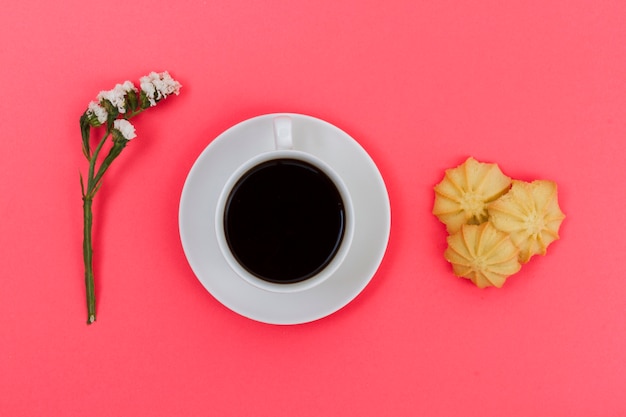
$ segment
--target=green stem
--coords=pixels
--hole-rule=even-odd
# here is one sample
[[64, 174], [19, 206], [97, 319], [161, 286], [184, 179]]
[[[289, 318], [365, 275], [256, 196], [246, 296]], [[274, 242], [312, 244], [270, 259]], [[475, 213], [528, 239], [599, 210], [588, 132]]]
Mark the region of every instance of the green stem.
[[97, 183], [94, 179], [95, 167], [99, 153], [107, 139], [110, 134], [110, 130], [107, 129], [106, 133], [98, 144], [91, 158], [88, 172], [88, 176], [87, 195], [93, 198], [93, 194], [97, 188]]
[[100, 141], [92, 154], [90, 154], [89, 149], [84, 147], [85, 155], [89, 157], [89, 165], [86, 190], [81, 176], [81, 186], [83, 197], [84, 231], [83, 240], [83, 248], [85, 272], [85, 279], [88, 317], [87, 324], [92, 324], [96, 319], [96, 307], [93, 262], [92, 231], [93, 216], [92, 209], [93, 199], [101, 184], [102, 178], [105, 173], [115, 158], [117, 158], [126, 145], [127, 141], [114, 141], [113, 145], [97, 171], [96, 166], [97, 159], [104, 144], [111, 133], [111, 126], [109, 125], [104, 136]]
[[104, 174], [110, 166], [113, 161], [117, 158], [127, 144], [127, 141], [114, 142], [114, 143], [109, 152], [102, 162], [101, 166], [93, 179], [93, 184], [96, 190], [99, 185], [101, 181]]
[[96, 319], [95, 296], [95, 291], [93, 267], [92, 229], [92, 205], [93, 199], [91, 195], [87, 194], [83, 198], [84, 226], [83, 247], [85, 271], [85, 279], [87, 302], [87, 307], [88, 317], [87, 324], [93, 323]]
[[128, 120], [147, 110], [147, 108], [145, 109], [140, 107], [137, 110], [129, 111], [124, 115], [124, 118]]
[[83, 214], [84, 220], [83, 249], [85, 273], [85, 281], [88, 319], [86, 324], [92, 324], [96, 319], [96, 311], [95, 290], [93, 264], [92, 229], [93, 218], [92, 207], [93, 199], [98, 187], [98, 185], [94, 178], [95, 166], [98, 155], [110, 133], [108, 128], [105, 134], [90, 157], [90, 164], [88, 172], [86, 191], [83, 182], [81, 178], [81, 185], [83, 189]]

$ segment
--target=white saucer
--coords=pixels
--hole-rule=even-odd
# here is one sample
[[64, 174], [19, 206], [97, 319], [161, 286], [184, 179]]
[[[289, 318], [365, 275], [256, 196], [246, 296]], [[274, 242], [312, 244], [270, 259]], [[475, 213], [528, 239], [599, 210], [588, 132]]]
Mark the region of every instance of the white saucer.
[[182, 244], [190, 266], [203, 286], [220, 302], [235, 312], [251, 319], [272, 324], [295, 324], [313, 321], [334, 313], [355, 298], [371, 280], [383, 259], [389, 237], [391, 217], [389, 199], [383, 179], [371, 158], [355, 140], [338, 128], [322, 120], [300, 114], [284, 114], [292, 117], [294, 148], [308, 152], [323, 160], [341, 176], [353, 199], [354, 215], [354, 239], [344, 261], [332, 276], [317, 286], [299, 292], [279, 293], [267, 291], [248, 283], [232, 270], [218, 247], [215, 228], [215, 214], [218, 197], [230, 175], [246, 161], [264, 152], [274, 150], [273, 119], [279, 114], [269, 114], [247, 120], [232, 127], [214, 139], [199, 156], [189, 173], [182, 192], [179, 213], [179, 227]]

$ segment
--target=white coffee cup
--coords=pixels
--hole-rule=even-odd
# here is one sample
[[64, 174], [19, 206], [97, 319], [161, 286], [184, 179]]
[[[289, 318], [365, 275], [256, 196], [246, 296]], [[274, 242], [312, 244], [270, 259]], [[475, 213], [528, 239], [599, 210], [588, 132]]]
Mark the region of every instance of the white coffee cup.
[[[275, 149], [258, 155], [245, 162], [232, 173], [226, 182], [218, 198], [215, 219], [215, 228], [218, 245], [223, 256], [232, 270], [236, 272], [238, 276], [253, 286], [272, 292], [286, 293], [306, 290], [318, 285], [330, 277], [342, 263], [351, 245], [354, 233], [354, 216], [352, 200], [349, 192], [341, 177], [325, 162], [312, 154], [295, 148], [292, 133], [292, 119], [288, 116], [276, 116], [273, 120]], [[335, 187], [341, 198], [343, 207], [343, 222], [342, 235], [338, 247], [334, 250], [329, 262], [311, 276], [296, 282], [286, 283], [271, 282], [258, 276], [241, 264], [228, 242], [225, 221], [228, 202], [235, 187], [239, 181], [255, 168], [267, 162], [278, 160], [295, 160], [311, 165], [328, 177]]]

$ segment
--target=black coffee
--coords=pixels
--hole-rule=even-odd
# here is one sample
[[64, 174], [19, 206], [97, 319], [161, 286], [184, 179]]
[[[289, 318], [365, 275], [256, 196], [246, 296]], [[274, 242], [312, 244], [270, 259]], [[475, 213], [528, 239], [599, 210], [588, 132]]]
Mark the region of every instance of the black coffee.
[[320, 271], [332, 260], [342, 241], [345, 225], [345, 209], [340, 193], [330, 178], [318, 168], [306, 162], [294, 159], [277, 159], [262, 163], [246, 172], [233, 188], [226, 202], [224, 224], [226, 239], [233, 255], [244, 268], [252, 274], [264, 280], [277, 283], [289, 283], [298, 282], [311, 277]]

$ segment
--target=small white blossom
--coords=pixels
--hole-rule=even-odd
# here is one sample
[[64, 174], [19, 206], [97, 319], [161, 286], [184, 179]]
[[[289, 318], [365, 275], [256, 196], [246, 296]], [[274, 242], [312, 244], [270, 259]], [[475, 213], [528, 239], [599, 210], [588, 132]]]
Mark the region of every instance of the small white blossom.
[[181, 85], [178, 81], [174, 80], [167, 71], [160, 73], [152, 72], [148, 75], [140, 78], [140, 85], [142, 90], [145, 94], [151, 106], [155, 106], [157, 101], [167, 97], [169, 95], [174, 94], [178, 95], [180, 91]]
[[145, 77], [142, 77], [142, 79], [140, 83], [140, 87], [142, 91], [146, 94], [146, 96], [150, 103], [150, 106], [155, 106], [156, 104], [155, 95], [156, 89], [152, 82], [144, 80]]
[[127, 80], [124, 84], [117, 84], [112, 90], [106, 91], [101, 91], [97, 97], [100, 101], [104, 100], [108, 100], [112, 105], [118, 109], [119, 113], [126, 113], [126, 96], [129, 91], [137, 91], [133, 83]]
[[121, 86], [123, 90], [127, 93], [131, 91], [137, 92], [137, 88], [135, 86], [132, 82], [127, 80]]
[[113, 125], [114, 129], [118, 130], [121, 134], [126, 140], [130, 140], [136, 137], [135, 129], [133, 125], [129, 121], [125, 119], [116, 119]]
[[104, 100], [108, 100], [120, 113], [125, 113], [125, 92], [120, 88], [116, 88], [106, 91], [101, 91], [97, 97], [100, 101]]
[[159, 81], [155, 80], [154, 83], [156, 87], [161, 93], [165, 97], [172, 94], [179, 95], [179, 91], [181, 87], [180, 83], [173, 79], [167, 71], [159, 74], [160, 78]]
[[93, 101], [89, 103], [88, 108], [88, 116], [91, 117], [95, 117], [100, 125], [106, 122], [108, 115], [107, 111], [98, 103], [94, 101]]

